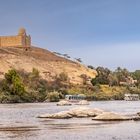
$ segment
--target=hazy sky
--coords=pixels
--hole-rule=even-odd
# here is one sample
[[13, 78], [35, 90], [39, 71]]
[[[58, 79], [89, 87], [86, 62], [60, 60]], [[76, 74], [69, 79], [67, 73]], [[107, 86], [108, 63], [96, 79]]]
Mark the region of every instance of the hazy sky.
[[0, 0], [0, 35], [10, 35], [17, 34], [18, 28], [25, 27], [28, 33], [31, 35], [33, 44], [40, 47], [46, 48], [52, 51], [56, 51], [62, 53], [66, 53], [75, 58], [79, 57], [82, 58], [83, 62], [88, 65], [89, 64], [95, 66], [104, 66], [109, 68], [114, 69], [119, 66], [128, 68], [129, 70], [140, 69], [140, 0]]

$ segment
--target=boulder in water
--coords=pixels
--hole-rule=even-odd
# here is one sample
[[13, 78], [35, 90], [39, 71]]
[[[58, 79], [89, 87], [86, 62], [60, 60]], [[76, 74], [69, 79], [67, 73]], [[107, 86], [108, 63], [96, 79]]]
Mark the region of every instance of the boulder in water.
[[45, 118], [60, 119], [66, 119], [74, 117], [77, 118], [81, 117], [79, 118], [86, 117], [94, 117], [102, 113], [103, 113], [103, 111], [99, 109], [92, 109], [85, 107], [77, 107], [79, 108], [75, 108], [68, 111], [62, 111], [58, 113], [50, 114], [48, 114], [40, 115], [39, 118]]
[[58, 102], [57, 105], [58, 106], [68, 106], [73, 105], [68, 101], [66, 100], [62, 100]]
[[82, 100], [80, 101], [75, 105], [89, 105], [89, 102], [86, 100]]
[[132, 117], [129, 117], [121, 115], [116, 113], [110, 112], [105, 112], [101, 114], [100, 114], [92, 119], [92, 120], [105, 121], [119, 121], [132, 120]]
[[80, 107], [72, 109], [68, 112], [74, 117], [94, 117], [102, 113], [103, 111], [104, 110], [96, 109], [97, 108], [92, 109], [87, 107]]
[[58, 119], [67, 119], [72, 118], [72, 117], [71, 113], [70, 115], [68, 111], [62, 111], [62, 112], [51, 114], [44, 114], [37, 117], [40, 118], [45, 118]]

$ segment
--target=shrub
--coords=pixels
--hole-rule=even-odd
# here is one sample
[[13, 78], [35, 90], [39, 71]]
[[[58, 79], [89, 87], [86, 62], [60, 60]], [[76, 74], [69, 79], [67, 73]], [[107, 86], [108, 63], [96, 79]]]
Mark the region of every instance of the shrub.
[[47, 95], [47, 100], [51, 102], [58, 102], [60, 99], [61, 95], [62, 94], [56, 91], [52, 91], [54, 92], [49, 92]]
[[33, 67], [31, 74], [30, 75], [31, 79], [36, 79], [37, 78], [38, 79], [40, 77], [38, 69], [34, 68]]
[[62, 71], [59, 75], [59, 80], [63, 82], [64, 82], [68, 81], [68, 77], [67, 73], [63, 72]]

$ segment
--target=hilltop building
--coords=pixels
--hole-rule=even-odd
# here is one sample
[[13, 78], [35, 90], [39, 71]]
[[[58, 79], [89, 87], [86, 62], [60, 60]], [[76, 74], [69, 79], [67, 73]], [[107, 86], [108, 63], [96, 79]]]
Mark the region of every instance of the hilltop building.
[[27, 48], [31, 47], [31, 39], [30, 35], [28, 35], [26, 34], [26, 30], [24, 28], [20, 28], [18, 34], [19, 35], [11, 36], [0, 36], [0, 47], [23, 47]]

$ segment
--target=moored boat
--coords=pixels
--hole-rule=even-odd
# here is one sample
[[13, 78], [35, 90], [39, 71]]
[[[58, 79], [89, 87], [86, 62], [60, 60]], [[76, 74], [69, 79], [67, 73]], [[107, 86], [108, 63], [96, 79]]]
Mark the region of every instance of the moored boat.
[[125, 94], [124, 100], [127, 101], [136, 101], [140, 100], [139, 95], [137, 94], [133, 94], [127, 93], [129, 94]]
[[65, 98], [67, 100], [70, 102], [77, 103], [82, 100], [85, 100], [85, 95], [81, 94], [76, 94], [78, 95], [66, 95]]

